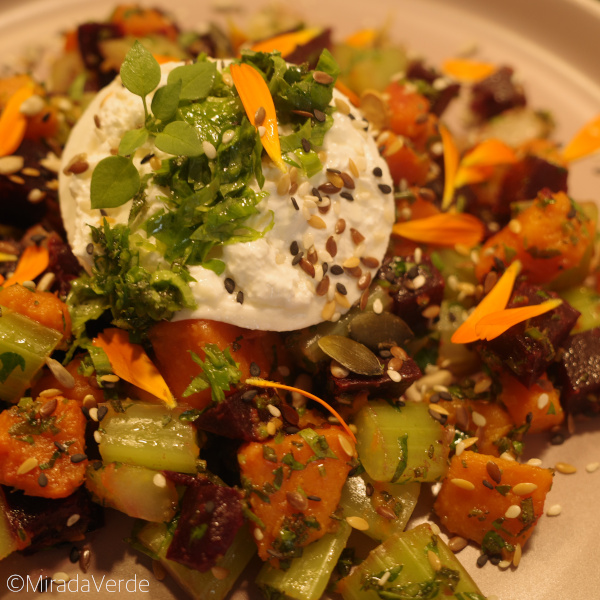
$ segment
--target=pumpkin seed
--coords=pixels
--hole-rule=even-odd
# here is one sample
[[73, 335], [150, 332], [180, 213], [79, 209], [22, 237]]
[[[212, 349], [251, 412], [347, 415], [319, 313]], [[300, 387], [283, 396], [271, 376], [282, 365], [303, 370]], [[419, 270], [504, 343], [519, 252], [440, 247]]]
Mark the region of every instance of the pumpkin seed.
[[383, 371], [381, 364], [373, 352], [364, 345], [358, 342], [346, 337], [335, 335], [329, 335], [321, 337], [318, 341], [318, 344], [322, 351], [353, 373], [369, 376], [381, 375]]
[[383, 312], [379, 315], [372, 312], [365, 312], [357, 315], [352, 319], [349, 328], [349, 334], [352, 339], [363, 344], [372, 350], [377, 352], [383, 345], [402, 346], [413, 337], [413, 333], [407, 324], [399, 317], [393, 313]]

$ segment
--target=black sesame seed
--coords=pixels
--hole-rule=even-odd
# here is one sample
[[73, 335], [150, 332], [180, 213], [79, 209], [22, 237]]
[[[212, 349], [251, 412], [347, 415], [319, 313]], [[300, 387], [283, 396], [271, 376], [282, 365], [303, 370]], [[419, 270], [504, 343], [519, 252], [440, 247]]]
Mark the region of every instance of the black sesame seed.
[[230, 294], [232, 294], [235, 289], [236, 285], [233, 279], [229, 278], [225, 278], [224, 284], [226, 291]]
[[311, 194], [319, 199], [320, 202], [322, 200], [322, 196], [320, 191], [318, 188], [314, 187], [313, 186]]
[[488, 559], [488, 555], [484, 554], [483, 554], [479, 556], [476, 562], [477, 566], [481, 568], [482, 567], [487, 563]]
[[97, 412], [97, 416], [98, 422], [102, 421], [102, 420], [106, 415], [109, 409], [105, 406], [99, 406]]
[[355, 115], [354, 115], [351, 113], [349, 113], [348, 116], [350, 120], [354, 120], [356, 119]]
[[309, 500], [319, 502], [321, 501], [321, 498], [319, 496], [313, 495], [308, 495], [307, 498]]
[[291, 197], [291, 201], [295, 209], [295, 210], [299, 210], [299, 206], [295, 198], [293, 197]]
[[379, 351], [379, 356], [382, 358], [386, 359], [391, 357], [391, 353], [389, 350], [383, 349]]
[[326, 118], [326, 114], [324, 112], [317, 109], [315, 109], [314, 112], [315, 119], [319, 122], [324, 122]]
[[409, 279], [413, 280], [414, 279], [418, 276], [419, 272], [419, 270], [418, 266], [414, 265], [407, 271], [406, 275]]
[[349, 201], [354, 201], [353, 195], [349, 192], [343, 191], [338, 194], [343, 198]]
[[371, 497], [373, 495], [374, 491], [374, 487], [371, 483], [367, 483], [366, 488], [366, 493], [367, 497]]
[[533, 414], [532, 412], [528, 412], [526, 416], [526, 423], [530, 425], [533, 419]]
[[295, 266], [299, 264], [302, 259], [304, 255], [304, 253], [303, 251], [299, 251], [294, 257], [292, 260], [292, 265]]
[[93, 469], [97, 471], [98, 470], [102, 468], [103, 464], [101, 461], [97, 460], [96, 462], [95, 460], [92, 464]]
[[551, 437], [550, 442], [553, 445], [562, 445], [564, 442], [564, 437], [562, 433], [557, 433]]
[[89, 408], [85, 406], [84, 405], [81, 409], [82, 412], [85, 417], [85, 418], [89, 420], [90, 417], [89, 412]]
[[499, 272], [503, 272], [505, 269], [505, 264], [499, 257], [495, 256], [493, 258], [496, 268]]
[[385, 184], [379, 184], [378, 186], [381, 192], [385, 194], [388, 194], [392, 192], [392, 188], [389, 185]]
[[261, 372], [260, 368], [257, 363], [253, 362], [251, 362], [249, 369], [252, 377], [259, 377]]
[[36, 234], [30, 237], [31, 241], [38, 245], [47, 238], [45, 234]]
[[244, 295], [242, 291], [240, 291], [237, 293], [236, 300], [238, 303], [243, 304], [244, 300]]
[[298, 254], [299, 250], [299, 246], [297, 241], [293, 241], [290, 245], [290, 250], [291, 254], [295, 256]]
[[42, 117], [42, 122], [46, 122], [50, 119], [51, 115], [51, 113], [50, 112], [46, 112]]
[[67, 451], [67, 448], [61, 443], [57, 441], [54, 441], [53, 443], [58, 450], [59, 452], [64, 453]]
[[439, 398], [445, 401], [450, 401], [452, 400], [452, 396], [449, 392], [445, 391], [441, 391], [443, 392], [439, 392]]
[[80, 557], [80, 553], [79, 549], [75, 546], [73, 546], [70, 552], [69, 558], [70, 562], [74, 564], [78, 562]]
[[302, 138], [301, 140], [301, 144], [303, 149], [305, 153], [309, 153], [311, 149], [311, 146], [310, 141], [305, 138]]
[[571, 208], [567, 214], [567, 218], [569, 219], [573, 219], [576, 215], [576, 209], [573, 207], [571, 207]]
[[301, 430], [296, 426], [286, 426], [284, 430], [286, 434], [288, 434], [292, 435], [299, 432]]
[[345, 286], [341, 283], [339, 281], [336, 285], [336, 288], [337, 292], [343, 295], [347, 295], [347, 290]]
[[87, 460], [87, 456], [85, 454], [81, 453], [78, 453], [71, 455], [70, 460], [73, 463], [79, 463], [84, 461]]
[[501, 557], [497, 555], [489, 558], [490, 563], [496, 566], [501, 562]]
[[154, 154], [152, 153], [150, 153], [146, 155], [141, 159], [141, 164], [145, 164], [151, 160], [154, 156]]
[[430, 398], [430, 402], [433, 403], [438, 403], [440, 399], [440, 397], [439, 393], [434, 393]]
[[494, 488], [493, 484], [487, 480], [484, 479], [482, 482], [484, 486], [488, 488], [493, 490]]
[[105, 209], [100, 209], [100, 212], [101, 216], [107, 216], [107, 213]]
[[46, 487], [48, 483], [48, 479], [45, 473], [41, 472], [38, 478], [38, 485], [41, 487]]
[[340, 265], [335, 264], [331, 266], [330, 270], [331, 274], [335, 275], [339, 275], [343, 274], [344, 270], [343, 269]]
[[258, 392], [257, 390], [253, 389], [249, 389], [242, 394], [241, 399], [242, 401], [246, 402], [250, 402], [257, 396]]

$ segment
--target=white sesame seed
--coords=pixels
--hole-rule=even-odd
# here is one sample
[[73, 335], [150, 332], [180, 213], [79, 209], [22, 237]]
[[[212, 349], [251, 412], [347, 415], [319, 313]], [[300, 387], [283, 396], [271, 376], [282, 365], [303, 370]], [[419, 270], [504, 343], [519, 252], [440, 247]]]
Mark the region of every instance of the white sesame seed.
[[99, 430], [95, 430], [97, 431], [94, 431], [93, 436], [96, 443], [100, 444], [102, 439], [102, 435], [100, 431]]
[[442, 564], [440, 559], [432, 550], [428, 550], [427, 555], [428, 561], [430, 565], [434, 570], [434, 571], [438, 571], [442, 568]]
[[518, 517], [521, 513], [521, 507], [518, 505], [511, 505], [505, 512], [505, 517], [508, 519], [513, 519]]
[[387, 372], [388, 377], [393, 381], [399, 383], [402, 379], [402, 377], [400, 373], [392, 369], [388, 369]]
[[538, 396], [537, 403], [537, 405], [538, 409], [542, 410], [549, 402], [549, 396], [547, 393], [543, 393]]
[[[508, 568], [511, 564], [511, 561], [506, 560], [502, 560], [498, 563], [498, 567], [503, 570]], [[489, 600], [489, 596], [488, 599]]]
[[541, 459], [537, 458], [532, 458], [527, 461], [528, 466], [529, 465], [534, 466], [540, 466], [543, 464]]
[[21, 103], [19, 110], [20, 113], [26, 116], [31, 117], [36, 115], [40, 113], [45, 107], [45, 103], [42, 97], [36, 94], [34, 94]]
[[485, 427], [487, 423], [487, 421], [485, 417], [481, 414], [474, 410], [471, 416], [472, 419], [474, 424], [478, 427]]
[[10, 175], [15, 173], [19, 171], [23, 168], [24, 164], [24, 158], [20, 156], [14, 155], [8, 155], [0, 158], [0, 175]]
[[587, 464], [585, 468], [588, 473], [592, 473], [596, 471], [600, 468], [600, 463], [598, 462], [593, 462], [588, 464]]
[[546, 514], [548, 516], [558, 516], [562, 511], [562, 506], [559, 504], [554, 504], [547, 509]]
[[260, 126], [257, 128], [259, 136], [260, 137], [262, 138], [266, 133], [266, 129], [264, 126]]
[[46, 272], [42, 277], [39, 282], [37, 286], [37, 291], [48, 291], [53, 284], [57, 276], [52, 272]]
[[270, 404], [266, 406], [271, 415], [275, 417], [279, 417], [281, 416], [281, 412], [277, 406]]
[[225, 145], [226, 144], [232, 140], [236, 133], [232, 130], [228, 130], [223, 133], [222, 137], [222, 141]]
[[426, 279], [424, 275], [420, 274], [412, 280], [412, 285], [413, 289], [417, 290], [424, 286], [426, 282]]
[[513, 219], [509, 222], [508, 227], [511, 232], [515, 234], [519, 234], [522, 230], [522, 226], [520, 222], [515, 219]]
[[512, 561], [512, 564], [516, 567], [518, 567], [520, 563], [522, 555], [522, 548], [520, 543], [517, 543], [515, 549]]
[[266, 429], [267, 429], [267, 433], [272, 436], [276, 434], [277, 432], [277, 428], [274, 422], [273, 421], [269, 421], [267, 424]]
[[528, 482], [525, 482], [514, 485], [512, 489], [513, 493], [519, 496], [523, 496], [528, 495], [534, 492], [538, 487], [536, 484]]
[[338, 378], [346, 378], [349, 374], [349, 370], [341, 365], [336, 361], [332, 360], [330, 367], [330, 371], [333, 377]]
[[369, 529], [369, 525], [367, 521], [361, 517], [357, 516], [350, 516], [346, 518], [346, 521], [351, 527], [360, 531], [365, 531]]
[[70, 577], [67, 573], [63, 572], [56, 572], [51, 577], [53, 582], [61, 583], [65, 583], [70, 581]]
[[439, 527], [436, 523], [430, 522], [429, 524], [434, 535], [435, 535], [439, 536], [441, 533], [441, 531]]
[[500, 456], [501, 459], [512, 461], [515, 461], [515, 458], [511, 453], [507, 452], [503, 452]]
[[262, 541], [260, 540], [264, 539], [264, 535], [262, 531], [258, 528], [255, 528], [253, 532], [254, 538], [258, 541]]
[[460, 456], [465, 449], [465, 446], [463, 441], [460, 441], [456, 444], [455, 453], [457, 457]]
[[39, 463], [37, 458], [33, 457], [30, 457], [23, 461], [17, 470], [17, 475], [22, 475], [28, 473], [37, 467]]
[[377, 314], [381, 314], [383, 311], [383, 306], [382, 301], [378, 298], [374, 301], [373, 306], [373, 312]]
[[202, 147], [205, 154], [208, 159], [212, 159], [216, 158], [217, 154], [216, 150], [214, 146], [211, 142], [205, 140], [205, 141], [202, 142]]
[[352, 445], [344, 435], [340, 434], [338, 436], [338, 440], [343, 451], [350, 457], [354, 456], [354, 450]]
[[454, 478], [450, 479], [450, 483], [451, 483], [455, 486], [468, 491], [471, 491], [475, 489], [475, 485], [471, 482], [467, 480], [460, 478]]
[[45, 198], [46, 194], [45, 192], [37, 188], [32, 188], [27, 197], [28, 201], [33, 204], [35, 204], [39, 202]]
[[161, 488], [165, 488], [167, 484], [167, 481], [165, 477], [162, 473], [156, 473], [153, 477], [153, 483], [156, 487]]
[[389, 579], [391, 575], [391, 572], [389, 571], [385, 571], [381, 577], [380, 577], [378, 582], [380, 586], [382, 586], [386, 584]]
[[89, 409], [89, 415], [91, 420], [97, 422], [98, 420], [98, 409], [97, 407], [93, 407]]
[[72, 389], [75, 385], [75, 380], [72, 374], [59, 362], [54, 359], [47, 357], [45, 361], [47, 365], [52, 373], [56, 378], [59, 383], [68, 389]]
[[67, 521], [66, 524], [67, 528], [72, 526], [80, 520], [80, 515], [76, 513], [70, 516]]
[[31, 291], [35, 291], [36, 289], [36, 285], [34, 281], [24, 281], [21, 285]]
[[559, 462], [555, 464], [555, 470], [562, 474], [572, 474], [576, 473], [577, 469], [574, 465], [567, 463], [563, 462]]
[[214, 566], [212, 567], [211, 568], [211, 572], [215, 579], [219, 580], [223, 580], [227, 578], [229, 574], [229, 570], [223, 567], [218, 566]]

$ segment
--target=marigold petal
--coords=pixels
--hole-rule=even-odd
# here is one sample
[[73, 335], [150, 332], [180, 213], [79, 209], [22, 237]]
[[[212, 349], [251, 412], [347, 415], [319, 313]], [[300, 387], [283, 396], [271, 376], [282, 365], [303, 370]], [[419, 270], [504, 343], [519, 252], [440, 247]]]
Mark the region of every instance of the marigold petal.
[[447, 209], [451, 204], [454, 196], [455, 186], [455, 181], [460, 157], [459, 152], [453, 137], [448, 129], [444, 125], [439, 124], [439, 132], [442, 140], [445, 180], [442, 201], [442, 209]]
[[477, 81], [490, 76], [497, 70], [497, 66], [491, 63], [484, 62], [465, 59], [456, 58], [444, 61], [442, 68], [444, 73], [460, 80], [469, 81]]
[[516, 154], [512, 148], [500, 140], [496, 139], [487, 139], [477, 145], [465, 154], [461, 162], [461, 166], [471, 167], [478, 166], [490, 166], [502, 164], [512, 164], [518, 161]]
[[504, 310], [511, 296], [516, 278], [520, 272], [522, 266], [519, 260], [515, 260], [505, 271], [492, 289], [481, 301], [471, 314], [452, 335], [451, 342], [463, 344], [474, 342], [479, 338], [476, 330], [476, 326], [482, 318], [489, 314]]
[[489, 179], [492, 175], [494, 171], [493, 167], [480, 165], [476, 166], [465, 166], [461, 164], [457, 172], [454, 183], [454, 187], [458, 189], [464, 186], [483, 182]]
[[354, 32], [344, 39], [344, 43], [355, 48], [372, 48], [381, 36], [381, 32], [372, 28], [367, 28]]
[[496, 338], [505, 332], [513, 326], [517, 324], [555, 309], [562, 303], [562, 298], [548, 300], [537, 305], [506, 309], [486, 315], [475, 325], [475, 330], [479, 339], [486, 340], [491, 340]]
[[27, 125], [27, 119], [25, 115], [20, 112], [21, 105], [34, 93], [33, 81], [18, 90], [11, 96], [0, 116], [0, 157], [11, 155], [18, 149], [24, 137]]
[[353, 106], [358, 107], [360, 106], [360, 99], [359, 95], [346, 85], [338, 78], [335, 84], [335, 88], [337, 89], [348, 98]]
[[326, 402], [315, 395], [302, 389], [280, 383], [262, 379], [260, 378], [249, 378], [244, 381], [248, 385], [259, 387], [268, 387], [282, 389], [298, 393], [317, 402], [327, 409], [334, 416], [338, 419], [341, 425], [356, 444], [356, 437], [348, 425], [338, 412]]
[[261, 52], [270, 53], [278, 50], [284, 58], [294, 52], [298, 46], [304, 45], [324, 31], [320, 28], [308, 28], [297, 31], [279, 35], [255, 43], [250, 47], [254, 52]]
[[244, 63], [240, 64], [231, 64], [230, 72], [248, 118], [253, 125], [258, 128], [255, 121], [255, 117], [260, 108], [264, 108], [265, 116], [261, 126], [265, 128], [265, 132], [261, 139], [263, 146], [267, 153], [280, 170], [286, 172], [287, 168], [282, 158], [277, 123], [277, 118], [274, 103], [269, 89], [261, 74], [249, 64]]
[[439, 213], [425, 218], [395, 223], [392, 230], [394, 234], [416, 242], [445, 246], [454, 246], [458, 244], [471, 247], [477, 245], [483, 238], [485, 229], [483, 223], [475, 216], [464, 213]]
[[49, 264], [49, 253], [47, 247], [33, 245], [27, 247], [23, 252], [12, 276], [5, 280], [3, 284], [5, 288], [16, 283], [21, 284], [27, 281], [31, 281], [45, 271]]
[[128, 334], [125, 330], [110, 328], [105, 330], [92, 341], [94, 345], [103, 349], [107, 356], [114, 373], [122, 379], [162, 400], [169, 407], [174, 407], [176, 403], [164, 379], [141, 345], [130, 343]]
[[565, 160], [569, 162], [585, 157], [600, 150], [600, 114], [581, 128], [563, 150], [562, 155]]

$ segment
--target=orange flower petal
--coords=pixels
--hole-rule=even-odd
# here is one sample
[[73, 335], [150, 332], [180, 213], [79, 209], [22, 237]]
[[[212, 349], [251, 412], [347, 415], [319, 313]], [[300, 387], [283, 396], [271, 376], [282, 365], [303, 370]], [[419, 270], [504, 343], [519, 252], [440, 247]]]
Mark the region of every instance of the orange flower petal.
[[478, 144], [465, 155], [461, 162], [461, 166], [469, 167], [480, 166], [490, 166], [504, 164], [512, 164], [517, 162], [517, 157], [513, 149], [503, 142], [497, 139], [488, 139]]
[[148, 356], [141, 345], [130, 343], [129, 334], [124, 330], [110, 327], [100, 334], [93, 341], [93, 345], [103, 349], [107, 356], [114, 373], [122, 379], [150, 393], [163, 401], [169, 407], [174, 407], [176, 403], [163, 377]]
[[600, 150], [600, 115], [593, 119], [577, 132], [573, 138], [562, 151], [562, 155], [565, 160], [570, 162], [587, 156], [599, 150]]
[[454, 187], [458, 189], [464, 186], [479, 183], [488, 180], [492, 175], [494, 171], [493, 167], [480, 165], [469, 167], [461, 164], [456, 175], [454, 183]]
[[496, 65], [490, 63], [477, 61], [466, 59], [447, 59], [442, 66], [444, 73], [457, 79], [467, 81], [477, 81], [485, 78], [493, 74], [497, 69]]
[[283, 34], [261, 41], [254, 43], [250, 48], [256, 52], [261, 52], [270, 53], [278, 50], [284, 58], [292, 53], [298, 47], [307, 43], [321, 33], [323, 30], [319, 28], [308, 28], [294, 32]]
[[282, 389], [298, 393], [317, 402], [327, 409], [336, 419], [338, 419], [341, 425], [356, 444], [356, 437], [348, 425], [337, 411], [326, 402], [315, 395], [299, 388], [259, 378], [249, 378], [245, 380], [245, 384], [260, 387], [268, 387]]
[[0, 117], [0, 157], [13, 154], [18, 148], [24, 137], [27, 124], [27, 117], [20, 112], [21, 105], [34, 93], [33, 83], [22, 87], [10, 97]]
[[258, 110], [262, 107], [266, 113], [262, 125], [265, 129], [265, 134], [260, 138], [267, 153], [281, 171], [286, 172], [287, 168], [282, 158], [274, 103], [268, 87], [261, 74], [254, 68], [247, 63], [232, 64], [229, 70], [249, 120], [256, 128], [255, 117]]
[[482, 318], [488, 315], [505, 309], [513, 289], [515, 280], [521, 269], [521, 261], [515, 260], [505, 271], [492, 289], [481, 301], [471, 314], [454, 333], [451, 339], [453, 343], [459, 343], [464, 344], [476, 341], [479, 337], [476, 331], [476, 326]]
[[4, 288], [14, 284], [21, 284], [27, 281], [31, 281], [45, 271], [49, 264], [49, 254], [47, 248], [43, 246], [37, 246], [34, 245], [26, 247], [20, 258], [13, 275], [4, 281]]
[[181, 58], [174, 57], [174, 56], [159, 54], [153, 54], [153, 56], [158, 63], [160, 64], [164, 64], [170, 62], [177, 62], [181, 61]]
[[443, 147], [445, 180], [442, 201], [442, 209], [447, 209], [451, 204], [453, 199], [455, 187], [455, 180], [459, 163], [459, 152], [453, 137], [447, 128], [443, 124], [439, 124], [439, 131], [442, 141]]
[[396, 223], [393, 227], [392, 233], [416, 242], [446, 246], [453, 246], [459, 244], [471, 247], [477, 245], [483, 238], [485, 229], [483, 223], [473, 215], [461, 213], [440, 213], [425, 218]]
[[536, 305], [507, 309], [492, 313], [485, 316], [474, 326], [479, 339], [486, 340], [491, 340], [496, 338], [505, 332], [513, 326], [517, 324], [555, 309], [562, 303], [562, 299], [552, 299]]
[[337, 89], [349, 99], [352, 104], [356, 107], [360, 107], [360, 97], [351, 89], [346, 85], [338, 78], [335, 84], [335, 88]]
[[367, 28], [358, 31], [348, 36], [344, 41], [345, 44], [357, 48], [372, 48], [380, 36], [380, 31], [371, 28]]

